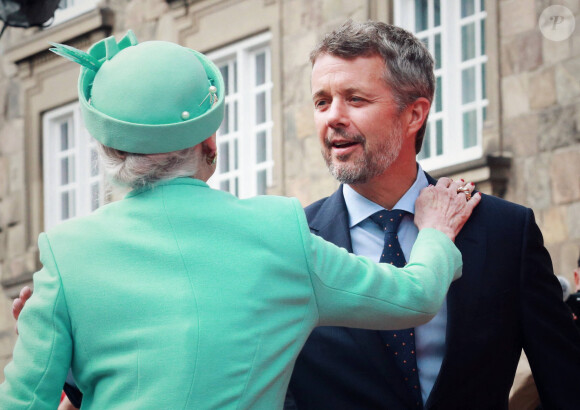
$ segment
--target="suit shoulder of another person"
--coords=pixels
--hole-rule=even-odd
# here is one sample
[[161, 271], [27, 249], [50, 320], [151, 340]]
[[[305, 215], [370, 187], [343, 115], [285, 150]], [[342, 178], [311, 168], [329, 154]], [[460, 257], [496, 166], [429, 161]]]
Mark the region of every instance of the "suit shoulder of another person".
[[482, 229], [489, 235], [497, 235], [497, 238], [504, 238], [509, 237], [513, 238], [520, 237], [526, 233], [532, 226], [537, 226], [533, 211], [531, 208], [490, 195], [484, 194], [480, 203], [474, 210], [462, 231], [470, 231], [473, 229]]
[[487, 215], [485, 216], [494, 215], [500, 218], [510, 218], [525, 217], [530, 212], [534, 212], [529, 208], [524, 206], [492, 195], [488, 195], [484, 194], [482, 197], [482, 201], [475, 209], [473, 215]]
[[325, 197], [305, 207], [304, 210], [306, 214], [309, 218], [317, 213], [323, 205], [329, 198], [330, 197]]

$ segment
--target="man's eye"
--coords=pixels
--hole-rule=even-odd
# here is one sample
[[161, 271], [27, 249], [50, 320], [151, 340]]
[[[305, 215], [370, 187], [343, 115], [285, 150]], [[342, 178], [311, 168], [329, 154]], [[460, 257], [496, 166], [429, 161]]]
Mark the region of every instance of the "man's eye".
[[363, 102], [364, 100], [363, 98], [355, 96], [353, 96], [352, 98], [351, 96], [351, 101], [354, 102]]
[[319, 108], [324, 106], [328, 103], [324, 100], [319, 100], [314, 103], [315, 108]]

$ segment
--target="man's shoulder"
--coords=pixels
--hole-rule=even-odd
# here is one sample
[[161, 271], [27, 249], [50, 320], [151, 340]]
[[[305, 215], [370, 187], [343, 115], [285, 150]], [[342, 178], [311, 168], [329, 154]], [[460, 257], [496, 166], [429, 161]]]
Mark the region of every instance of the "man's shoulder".
[[498, 217], [512, 218], [518, 215], [526, 215], [530, 210], [530, 209], [522, 205], [491, 195], [484, 195], [482, 203], [480, 203], [476, 209], [479, 213], [496, 215]]
[[531, 209], [516, 203], [490, 195], [483, 195], [480, 203], [475, 209], [462, 230], [464, 235], [470, 232], [475, 232], [484, 233], [495, 240], [503, 240], [509, 236], [518, 237], [525, 235], [530, 223], [535, 223], [535, 219]]
[[347, 213], [346, 205], [343, 194], [343, 188], [341, 184], [336, 191], [329, 196], [321, 199], [308, 206], [304, 209], [306, 215], [309, 222], [314, 222], [315, 218], [316, 220], [315, 224], [322, 224], [324, 225], [329, 222], [329, 218], [331, 219], [337, 216]]
[[325, 203], [330, 197], [326, 197], [321, 199], [320, 199], [309, 205], [304, 208], [305, 213], [308, 219], [309, 219], [314, 216], [318, 213]]

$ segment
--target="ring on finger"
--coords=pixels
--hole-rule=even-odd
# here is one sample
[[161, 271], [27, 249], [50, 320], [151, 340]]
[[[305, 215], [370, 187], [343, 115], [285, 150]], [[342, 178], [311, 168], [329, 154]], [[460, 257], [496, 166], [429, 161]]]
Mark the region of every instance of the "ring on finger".
[[464, 193], [466, 197], [467, 202], [468, 201], [472, 198], [471, 197], [470, 189], [465, 187], [461, 187], [457, 189], [457, 193]]

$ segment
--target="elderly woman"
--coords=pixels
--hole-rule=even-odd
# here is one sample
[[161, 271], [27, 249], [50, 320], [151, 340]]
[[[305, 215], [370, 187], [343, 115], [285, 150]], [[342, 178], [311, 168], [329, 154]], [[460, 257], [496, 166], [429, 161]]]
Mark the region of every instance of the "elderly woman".
[[139, 45], [131, 32], [118, 43], [111, 37], [93, 46], [87, 54], [58, 44], [55, 51], [83, 65], [79, 81], [79, 97], [87, 129], [101, 144], [101, 156], [113, 181], [133, 189], [123, 200], [106, 205], [89, 216], [72, 220], [40, 235], [39, 246], [43, 268], [34, 277], [35, 292], [21, 313], [13, 361], [5, 368], [5, 382], [0, 388], [0, 409], [55, 409], [69, 366], [84, 396], [83, 408], [110, 409], [115, 408], [268, 409], [281, 408], [294, 360], [312, 329], [322, 324], [382, 329], [406, 328], [427, 322], [439, 310], [451, 281], [460, 275], [461, 256], [452, 242], [479, 200], [457, 195], [458, 185], [447, 180], [426, 190], [418, 200], [415, 221], [420, 231], [406, 268], [370, 262], [311, 235], [302, 208], [296, 199], [263, 196], [244, 200], [211, 188], [205, 183], [215, 170], [216, 133], [223, 116], [224, 88], [219, 71], [204, 55], [168, 42], [146, 42]]

